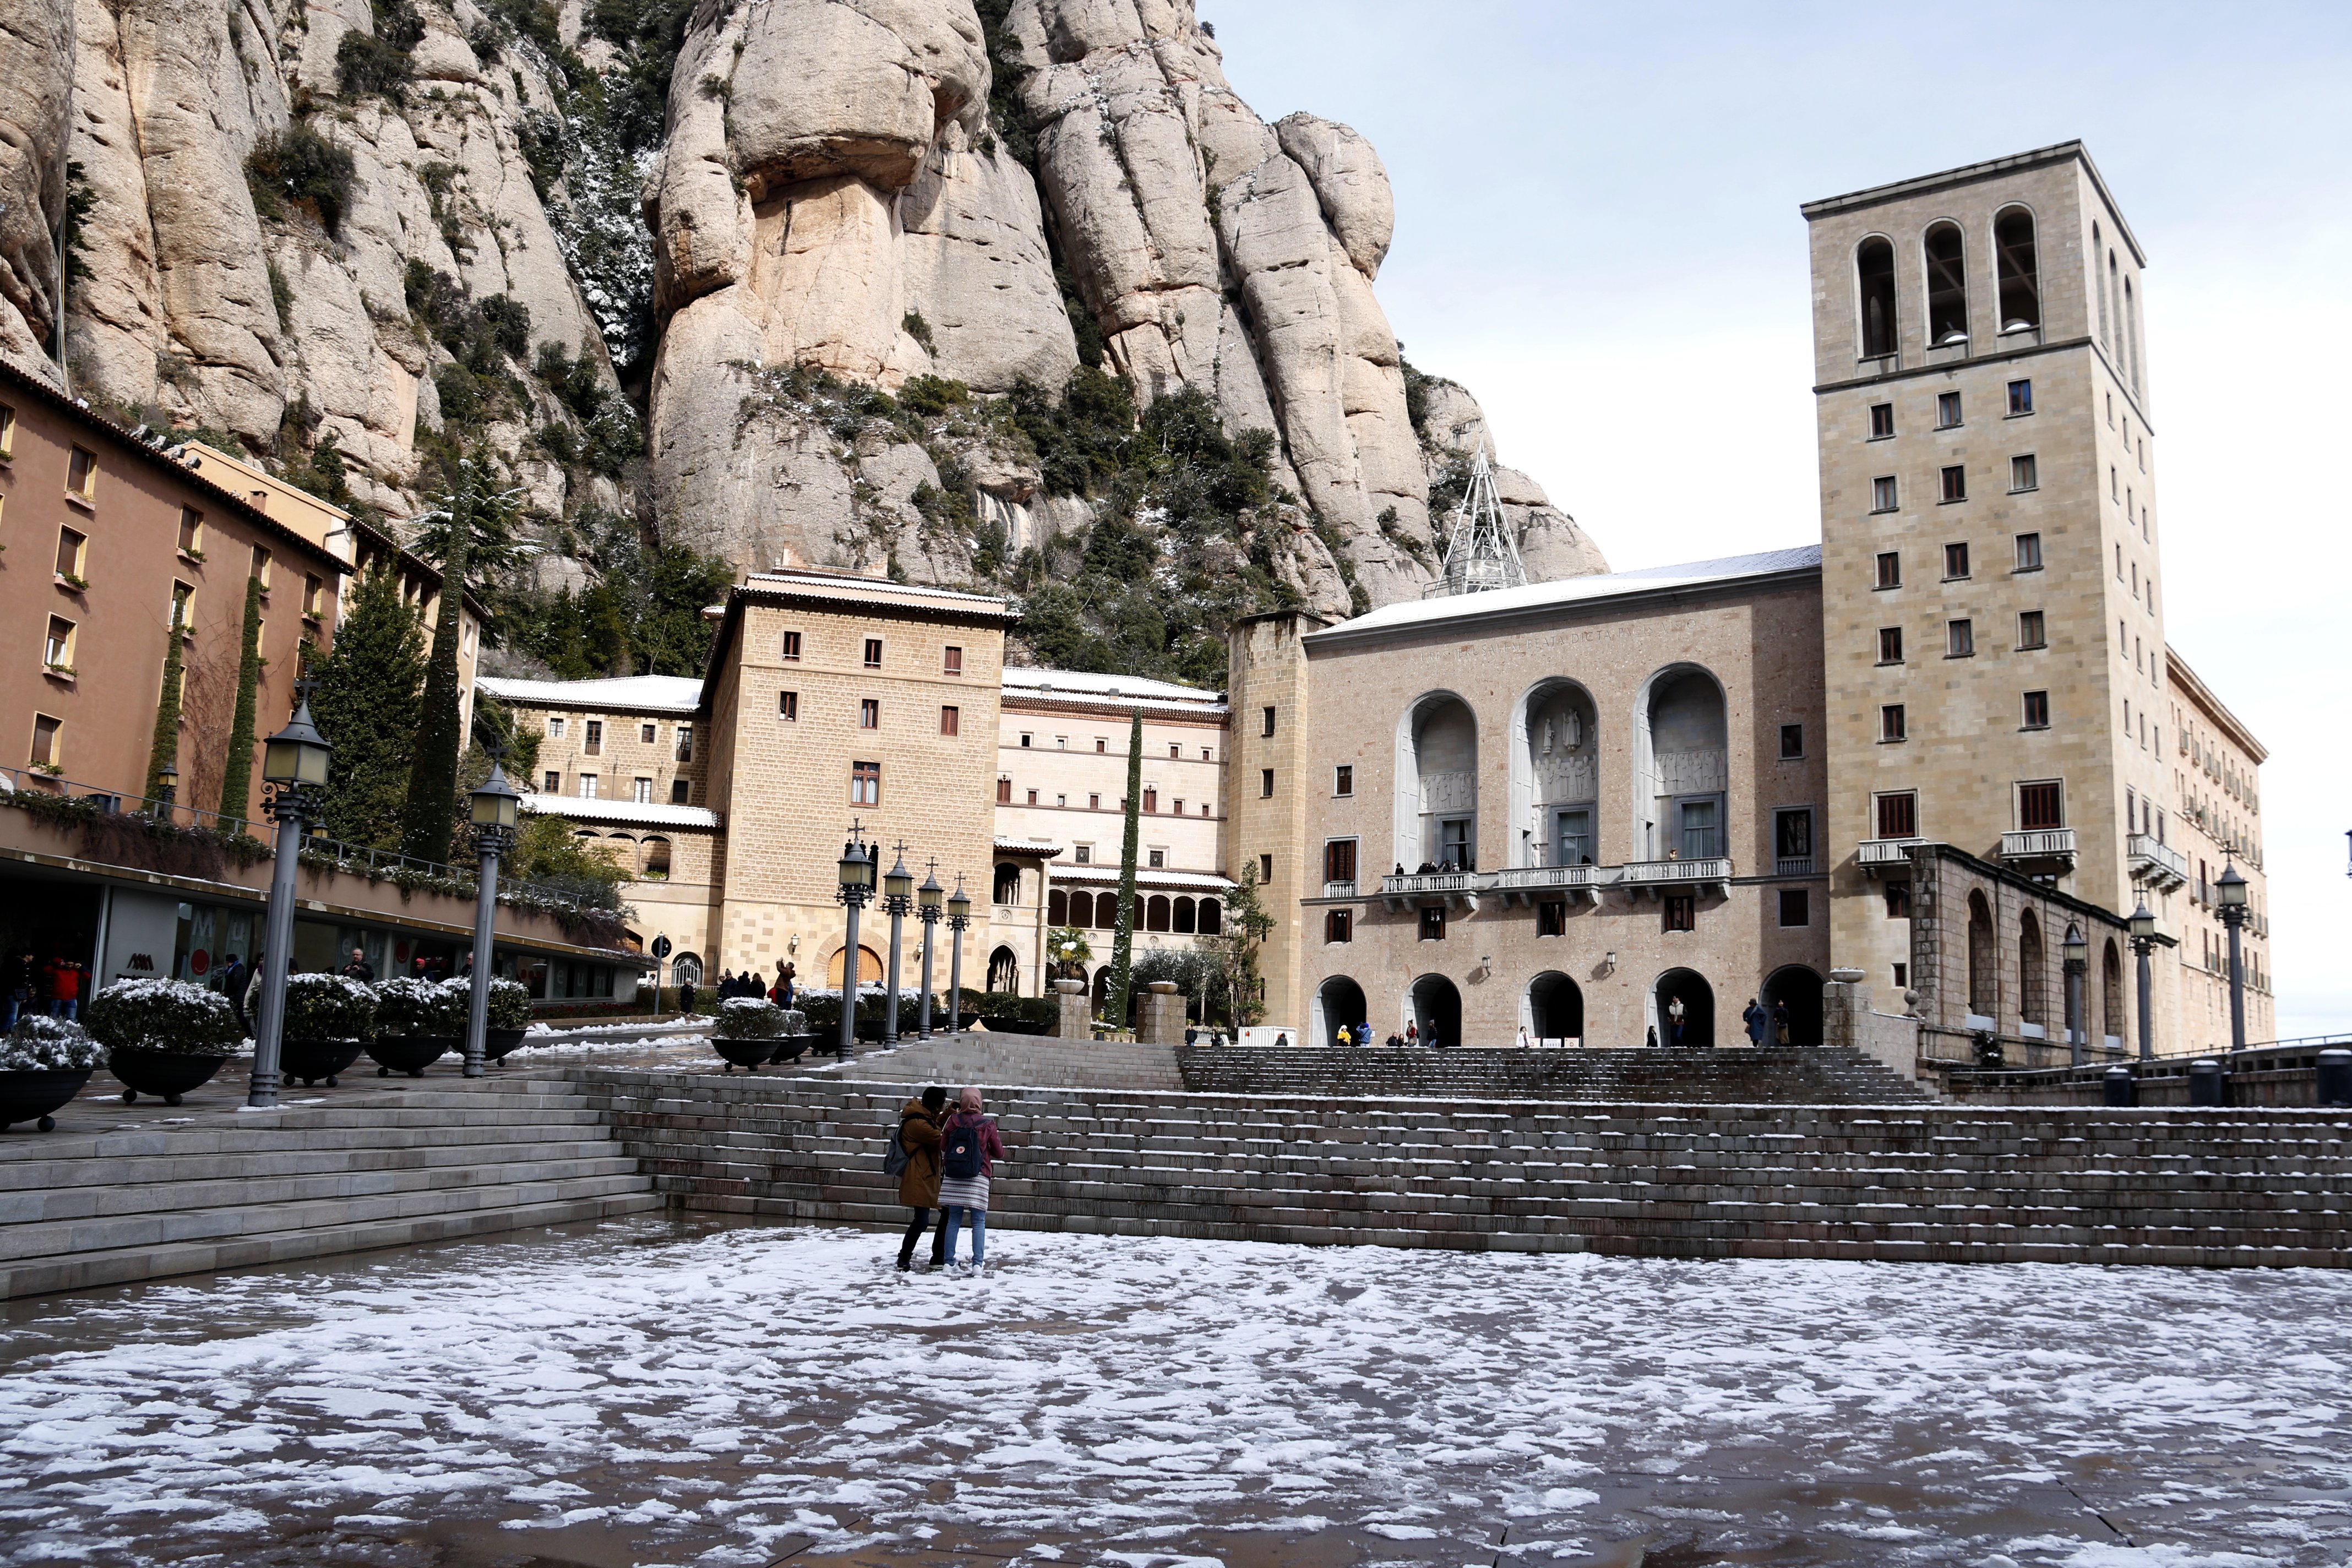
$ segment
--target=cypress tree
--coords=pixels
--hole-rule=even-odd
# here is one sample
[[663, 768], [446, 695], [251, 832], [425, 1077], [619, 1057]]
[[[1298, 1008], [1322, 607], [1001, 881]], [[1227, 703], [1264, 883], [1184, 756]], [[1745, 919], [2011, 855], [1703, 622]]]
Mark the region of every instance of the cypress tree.
[[454, 799], [465, 737], [460, 733], [458, 658], [463, 597], [467, 584], [512, 562], [516, 554], [511, 531], [520, 489], [497, 488], [482, 461], [460, 459], [456, 482], [425, 518], [417, 538], [420, 550], [440, 566], [443, 578], [403, 816], [401, 853], [436, 863], [448, 861], [455, 826]]
[[144, 795], [151, 804], [162, 800], [163, 769], [176, 766], [184, 668], [183, 604], [175, 595], [173, 605], [158, 710], [152, 732]]
[[332, 651], [316, 668], [319, 683], [312, 699], [312, 714], [321, 732], [334, 748], [329, 780], [325, 832], [349, 843], [388, 848], [399, 843], [410, 767], [416, 740], [425, 668], [424, 633], [416, 613], [402, 597], [396, 572], [383, 565], [362, 577], [337, 632]]
[[1125, 820], [1117, 923], [1108, 1001], [1110, 1014], [1107, 1021], [1113, 1029], [1126, 1027], [1129, 1016], [1139, 828], [1142, 731], [1140, 710], [1135, 710], [1131, 718]]
[[262, 660], [260, 655], [262, 584], [257, 575], [248, 578], [245, 606], [238, 686], [218, 810], [224, 830], [244, 831], [246, 809], [250, 790], [256, 735], [256, 709]]

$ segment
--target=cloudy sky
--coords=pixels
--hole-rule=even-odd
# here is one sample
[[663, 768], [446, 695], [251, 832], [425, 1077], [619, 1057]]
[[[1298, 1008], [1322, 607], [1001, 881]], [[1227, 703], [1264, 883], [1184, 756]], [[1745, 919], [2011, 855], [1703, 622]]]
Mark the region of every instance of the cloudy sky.
[[2327, 398], [2332, 369], [2352, 360], [2352, 5], [1637, 5], [1408, 0], [1202, 0], [1238, 91], [1268, 121], [1300, 108], [1354, 125], [1376, 144], [1395, 186], [1399, 225], [1379, 293], [1412, 361], [1467, 384], [1486, 406], [1506, 460], [1533, 474], [1623, 568], [1818, 540], [1807, 260], [1799, 202], [2077, 137], [2084, 139], [2148, 255], [2146, 322], [2171, 642], [2269, 747], [2261, 830], [2272, 889], [2281, 1036], [2352, 1029], [2352, 881], [2346, 877], [2352, 805], [2349, 510], [2323, 459], [2350, 442]]

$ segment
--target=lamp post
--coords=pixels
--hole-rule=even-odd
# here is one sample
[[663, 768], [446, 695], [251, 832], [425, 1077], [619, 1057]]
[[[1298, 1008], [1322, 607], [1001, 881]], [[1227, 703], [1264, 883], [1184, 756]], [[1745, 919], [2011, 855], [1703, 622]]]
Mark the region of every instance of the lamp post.
[[492, 752], [492, 773], [470, 796], [470, 819], [474, 826], [479, 864], [468, 1021], [463, 1053], [463, 1077], [484, 1077], [488, 1002], [493, 965], [493, 931], [499, 858], [514, 838], [520, 796], [502, 773], [502, 748]]
[[929, 862], [925, 879], [918, 890], [918, 914], [923, 927], [920, 963], [921, 996], [918, 1038], [927, 1040], [931, 1038], [933, 956], [936, 930], [942, 914], [943, 888], [936, 881], [936, 858]]
[[2067, 1029], [2072, 1067], [2084, 1066], [2087, 1047], [2083, 992], [2086, 967], [2087, 944], [2077, 923], [2070, 921], [2062, 941]]
[[961, 984], [961, 969], [964, 932], [970, 922], [971, 901], [962, 888], [962, 878], [960, 873], [956, 889], [946, 901], [946, 920], [950, 934], [951, 942], [949, 1031], [951, 1036], [960, 1032]]
[[2243, 976], [2241, 931], [2246, 917], [2246, 881], [2229, 860], [2217, 884], [2221, 917], [2228, 931], [2230, 994], [2232, 1052], [2242, 1052], [2245, 1047]]
[[913, 879], [904, 864], [904, 840], [897, 844], [894, 868], [884, 877], [882, 907], [890, 917], [883, 1037], [885, 1047], [895, 1046], [898, 1037], [899, 981], [901, 970], [903, 921], [912, 907]]
[[167, 822], [172, 817], [176, 799], [176, 791], [179, 775], [174, 763], [166, 762], [157, 773], [158, 784], [157, 805], [161, 807], [161, 814]]
[[270, 810], [276, 824], [270, 896], [267, 909], [263, 952], [267, 969], [257, 1025], [255, 1055], [247, 1102], [249, 1109], [274, 1109], [278, 1103], [284, 1007], [291, 953], [296, 869], [306, 822], [318, 815], [328, 777], [332, 748], [315, 728], [307, 705], [313, 681], [307, 676], [297, 683], [298, 709], [287, 726], [266, 742], [263, 777], [274, 791]]
[[854, 820], [838, 865], [839, 891], [836, 898], [847, 910], [841, 1002], [839, 1056], [845, 1061], [854, 1054], [855, 1017], [859, 962], [859, 912], [873, 892], [875, 862], [859, 838], [859, 826]]
[[2129, 918], [2130, 943], [2136, 955], [2138, 1055], [2140, 1061], [2153, 1061], [2152, 979], [2151, 956], [2158, 943], [2155, 916], [2147, 910], [2143, 897]]

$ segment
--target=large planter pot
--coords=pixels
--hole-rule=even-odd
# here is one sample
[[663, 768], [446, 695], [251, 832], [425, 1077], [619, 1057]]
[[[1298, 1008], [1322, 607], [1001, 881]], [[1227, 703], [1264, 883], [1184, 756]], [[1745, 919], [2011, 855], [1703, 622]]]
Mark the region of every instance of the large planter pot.
[[722, 1070], [731, 1071], [738, 1065], [752, 1071], [768, 1059], [776, 1043], [772, 1038], [736, 1039], [714, 1037], [711, 1042], [714, 1048], [729, 1065]]
[[982, 1021], [990, 1033], [1040, 1036], [1048, 1032], [1048, 1025], [1010, 1016], [984, 1016]]
[[484, 1057], [487, 1061], [500, 1061], [522, 1044], [528, 1033], [522, 1029], [487, 1029], [485, 1033]]
[[38, 1069], [0, 1072], [0, 1132], [22, 1121], [34, 1121], [43, 1133], [56, 1126], [51, 1113], [69, 1103], [79, 1093], [92, 1075], [92, 1069]]
[[132, 1104], [142, 1093], [162, 1098], [168, 1106], [180, 1106], [184, 1095], [213, 1079], [227, 1058], [118, 1047], [109, 1053], [108, 1069], [125, 1086], [121, 1100]]
[[812, 1033], [780, 1037], [772, 1043], [775, 1048], [766, 1059], [772, 1063], [782, 1064], [792, 1062], [814, 1047], [819, 1037]]
[[337, 1087], [340, 1073], [350, 1068], [362, 1052], [363, 1043], [358, 1040], [319, 1040], [286, 1038], [281, 1041], [280, 1069], [285, 1079], [310, 1087], [322, 1081], [329, 1087]]
[[385, 1077], [395, 1071], [421, 1079], [425, 1068], [446, 1054], [462, 1048], [462, 1041], [457, 1037], [412, 1036], [383, 1037], [367, 1043], [366, 1053], [379, 1064], [378, 1077]]
[[871, 1019], [857, 1019], [855, 1027], [855, 1038], [862, 1041], [877, 1042], [882, 1041], [885, 1020], [879, 1017]]

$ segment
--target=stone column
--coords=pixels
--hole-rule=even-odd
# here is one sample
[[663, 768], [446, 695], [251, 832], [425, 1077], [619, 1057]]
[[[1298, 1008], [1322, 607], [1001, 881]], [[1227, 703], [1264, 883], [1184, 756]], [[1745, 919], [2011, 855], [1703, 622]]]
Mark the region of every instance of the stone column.
[[1822, 1039], [1825, 1047], [1867, 1049], [1867, 1021], [1870, 1009], [1870, 990], [1863, 970], [1852, 968], [1833, 968], [1822, 992]]
[[1185, 1004], [1173, 981], [1149, 982], [1141, 1004], [1139, 1023], [1139, 1039], [1141, 1043], [1174, 1046], [1182, 1045], [1186, 1026]]
[[1057, 979], [1051, 983], [1060, 1006], [1055, 1036], [1066, 1039], [1091, 1040], [1093, 1037], [1091, 1005], [1085, 981], [1067, 979]]

